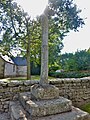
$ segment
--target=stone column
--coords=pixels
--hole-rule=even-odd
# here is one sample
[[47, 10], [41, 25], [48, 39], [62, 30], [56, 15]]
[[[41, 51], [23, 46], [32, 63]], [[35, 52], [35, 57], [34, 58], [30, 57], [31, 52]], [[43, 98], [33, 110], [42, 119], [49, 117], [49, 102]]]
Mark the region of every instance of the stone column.
[[56, 87], [52, 85], [49, 85], [48, 76], [48, 8], [47, 6], [44, 12], [41, 16], [41, 20], [42, 32], [42, 38], [41, 53], [41, 70], [40, 83], [39, 85], [35, 85], [31, 87], [31, 93], [33, 98], [41, 100], [48, 99], [54, 99], [59, 97], [59, 89]]
[[42, 34], [42, 38], [41, 51], [41, 70], [40, 83], [42, 85], [47, 85], [48, 83], [48, 8], [46, 8], [46, 9], [42, 15], [41, 16], [41, 20]]

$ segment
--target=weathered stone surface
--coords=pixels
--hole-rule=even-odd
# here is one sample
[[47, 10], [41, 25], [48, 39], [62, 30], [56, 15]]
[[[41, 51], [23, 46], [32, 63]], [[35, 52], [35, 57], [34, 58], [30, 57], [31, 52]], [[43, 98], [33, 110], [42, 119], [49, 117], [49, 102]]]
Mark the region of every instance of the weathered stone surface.
[[23, 85], [23, 83], [24, 82], [15, 80], [13, 81], [12, 81], [7, 85], [10, 86], [14, 87], [15, 85], [15, 87], [18, 86]]
[[24, 81], [24, 85], [26, 86], [30, 86], [36, 84], [40, 83], [39, 82], [38, 80], [26, 80], [28, 81]]
[[26, 102], [26, 108], [28, 112], [29, 112], [31, 116], [45, 116], [49, 115], [56, 114], [69, 111], [71, 110], [71, 105], [72, 105], [71, 101], [65, 99], [60, 97], [59, 99], [48, 100], [36, 101], [32, 101], [30, 100]]
[[87, 113], [77, 108], [73, 107], [72, 111], [60, 114], [53, 115], [44, 117], [32, 118], [32, 120], [90, 120], [90, 115]]
[[22, 92], [24, 93], [20, 93], [19, 96], [19, 100], [22, 104], [25, 108], [26, 102], [27, 101], [31, 99], [31, 93], [29, 92]]
[[10, 105], [9, 109], [10, 107], [10, 112], [11, 120], [27, 120], [26, 115], [26, 113], [18, 101], [14, 101], [16, 102], [10, 102]]
[[46, 99], [50, 99], [59, 98], [59, 89], [56, 87], [52, 85], [38, 86], [40, 85], [33, 85], [31, 88], [31, 93], [34, 98], [35, 96], [35, 99], [39, 99], [43, 100]]
[[62, 97], [60, 97], [57, 99], [43, 100], [38, 101], [36, 100], [32, 100], [30, 99], [31, 95], [28, 93], [25, 94], [21, 93], [20, 96], [20, 101], [24, 107], [30, 114], [32, 116], [44, 116], [54, 114], [60, 113], [64, 112], [69, 111], [72, 109], [72, 102], [69, 100]]
[[73, 107], [72, 106], [72, 111], [64, 113], [53, 115], [41, 117], [35, 117], [27, 116], [26, 113], [22, 107], [22, 105], [18, 102], [10, 102], [10, 112], [11, 120], [90, 120], [89, 114], [77, 108]]
[[6, 81], [0, 80], [0, 86], [7, 86], [8, 83]]

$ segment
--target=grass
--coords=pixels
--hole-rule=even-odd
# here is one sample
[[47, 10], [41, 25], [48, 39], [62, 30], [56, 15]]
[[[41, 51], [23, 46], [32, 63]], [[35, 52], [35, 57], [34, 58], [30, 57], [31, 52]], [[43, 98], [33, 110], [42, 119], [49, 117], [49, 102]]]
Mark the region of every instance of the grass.
[[[26, 77], [10, 77], [12, 78], [8, 78], [2, 79], [6, 81], [19, 80], [17, 81], [27, 80]], [[40, 76], [38, 75], [33, 75], [35, 76], [31, 76], [31, 80], [40, 80]], [[52, 79], [54, 77], [48, 77], [48, 79]]]
[[89, 113], [90, 113], [90, 103], [88, 103], [86, 104], [81, 106], [80, 109], [81, 109]]

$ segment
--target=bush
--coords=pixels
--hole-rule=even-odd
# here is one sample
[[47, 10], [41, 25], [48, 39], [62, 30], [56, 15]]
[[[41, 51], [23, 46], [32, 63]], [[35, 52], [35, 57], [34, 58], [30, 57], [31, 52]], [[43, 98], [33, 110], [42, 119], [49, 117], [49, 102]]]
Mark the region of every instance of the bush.
[[86, 77], [90, 76], [90, 72], [86, 72], [76, 71], [71, 71], [67, 72], [60, 72], [62, 73], [58, 72], [50, 72], [49, 75], [50, 76], [58, 78], [79, 78]]
[[51, 66], [50, 68], [49, 66], [49, 71], [52, 72], [54, 72], [59, 69], [59, 66]]

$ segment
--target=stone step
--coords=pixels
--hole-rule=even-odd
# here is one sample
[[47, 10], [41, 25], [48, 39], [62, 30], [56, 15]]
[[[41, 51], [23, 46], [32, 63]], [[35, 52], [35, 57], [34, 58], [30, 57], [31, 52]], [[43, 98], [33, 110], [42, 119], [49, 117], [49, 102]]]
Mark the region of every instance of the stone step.
[[64, 113], [54, 115], [42, 117], [34, 118], [31, 120], [90, 120], [90, 116], [89, 113], [83, 111], [77, 108], [73, 107], [72, 106], [72, 111]]
[[9, 108], [9, 109], [11, 120], [31, 120], [27, 118], [27, 114], [23, 108], [19, 101], [10, 101]]
[[72, 102], [69, 100], [65, 98], [61, 97], [60, 97], [56, 99], [45, 100], [41, 100], [37, 101], [37, 100], [31, 98], [31, 96], [30, 92], [25, 92], [27, 93], [23, 93], [19, 94], [19, 99], [25, 109], [26, 110], [27, 110], [30, 115], [33, 116], [44, 116], [56, 114], [65, 112], [73, 110], [72, 109]]
[[90, 120], [89, 114], [77, 108], [73, 107], [72, 106], [72, 111], [64, 113], [53, 115], [42, 117], [32, 117], [28, 116], [22, 107], [22, 105], [17, 101], [13, 101], [15, 102], [10, 102], [10, 108], [11, 120]]

